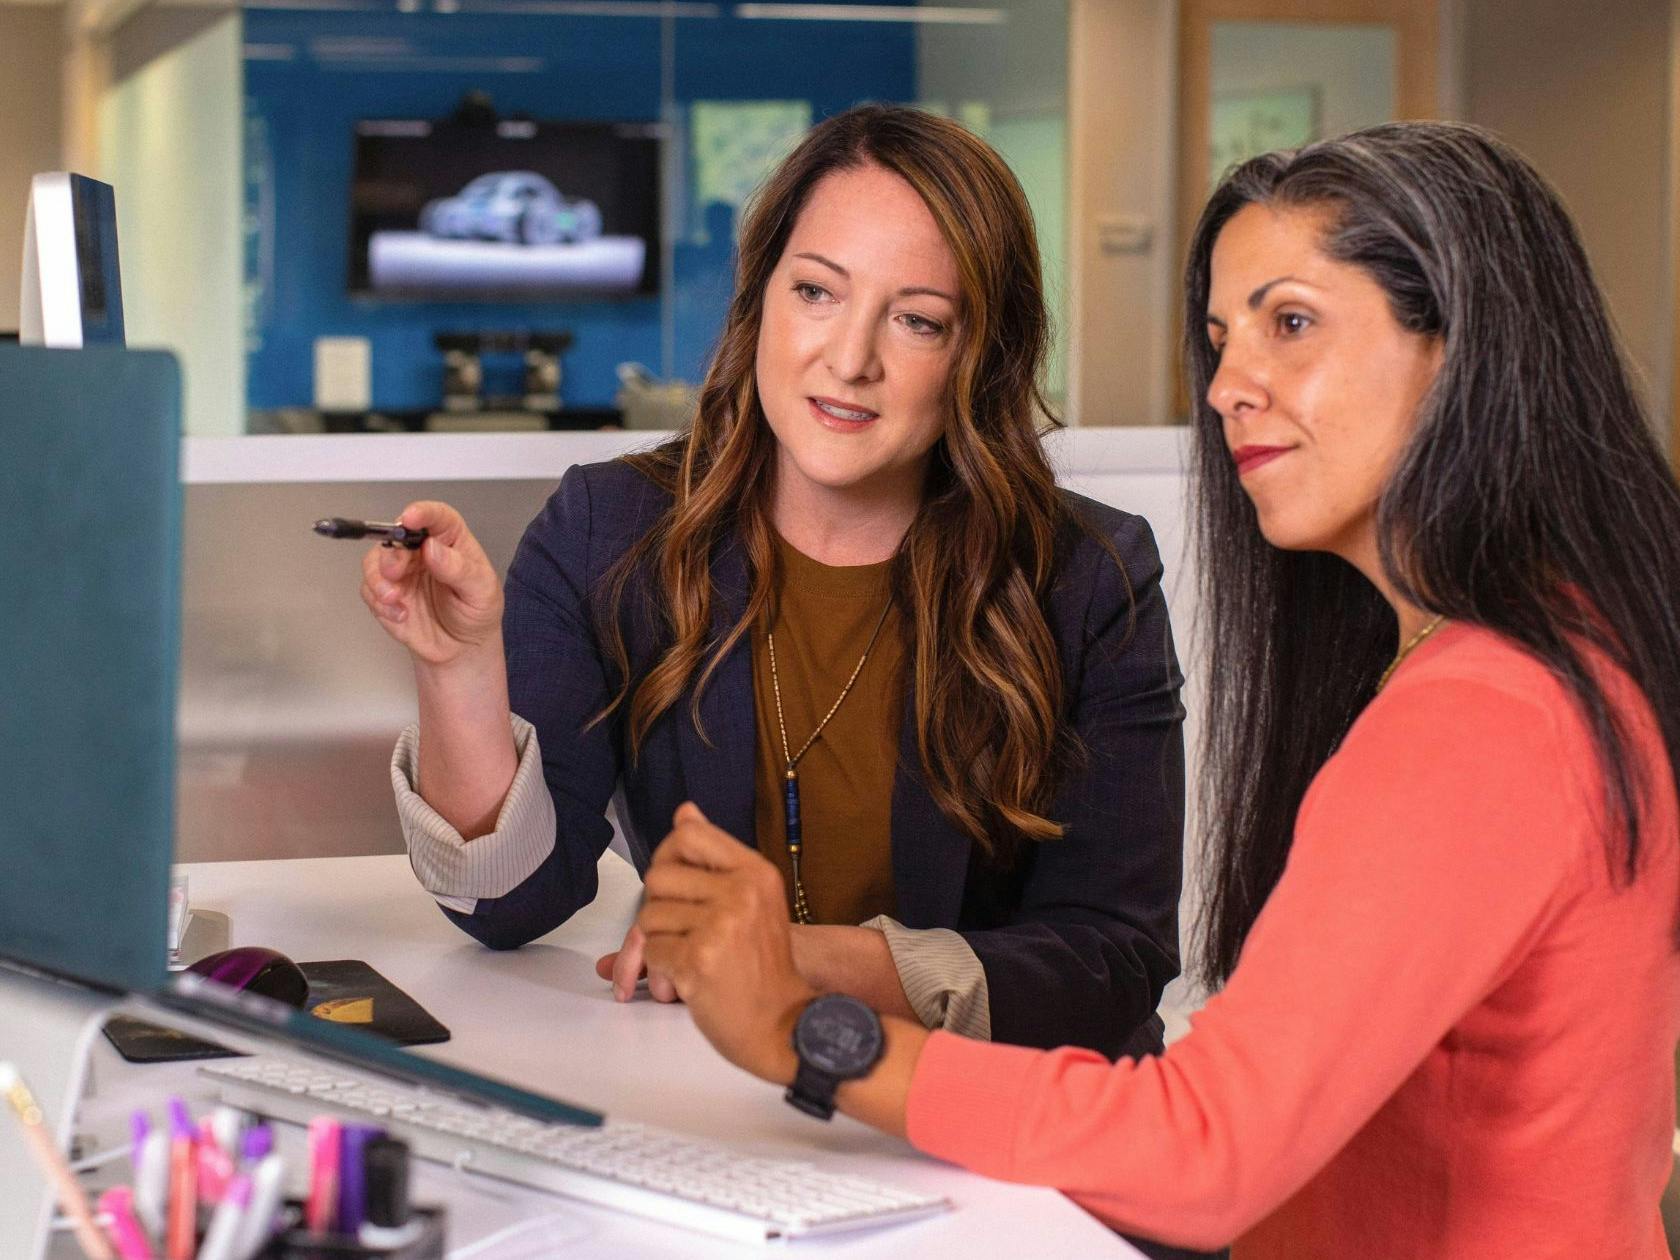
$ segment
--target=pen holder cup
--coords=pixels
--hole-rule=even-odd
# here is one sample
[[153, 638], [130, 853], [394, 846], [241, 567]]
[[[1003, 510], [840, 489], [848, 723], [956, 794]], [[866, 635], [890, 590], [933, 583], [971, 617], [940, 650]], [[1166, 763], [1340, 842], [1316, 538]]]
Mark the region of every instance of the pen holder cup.
[[[257, 1260], [445, 1260], [447, 1211], [441, 1207], [415, 1206], [410, 1219], [421, 1224], [417, 1236], [399, 1247], [380, 1249], [364, 1246], [356, 1238], [346, 1235], [321, 1235], [291, 1224], [276, 1234], [267, 1247], [257, 1253]], [[290, 1222], [302, 1220], [302, 1205], [294, 1201], [287, 1204], [286, 1219]]]

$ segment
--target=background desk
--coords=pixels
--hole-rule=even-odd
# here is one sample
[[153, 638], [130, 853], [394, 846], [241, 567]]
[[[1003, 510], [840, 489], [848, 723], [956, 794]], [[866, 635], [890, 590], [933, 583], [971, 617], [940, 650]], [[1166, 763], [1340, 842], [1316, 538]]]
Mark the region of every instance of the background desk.
[[[1057, 1192], [989, 1181], [928, 1158], [843, 1116], [825, 1125], [799, 1115], [781, 1101], [780, 1091], [728, 1065], [703, 1041], [684, 1008], [644, 999], [620, 1006], [593, 970], [596, 957], [617, 947], [632, 917], [640, 883], [629, 866], [609, 851], [600, 864], [601, 892], [596, 902], [557, 931], [515, 952], [489, 952], [452, 927], [415, 882], [403, 856], [382, 856], [194, 864], [186, 867], [193, 906], [229, 914], [233, 944], [269, 944], [300, 961], [362, 957], [419, 1000], [452, 1030], [453, 1039], [423, 1052], [630, 1120], [643, 1122], [946, 1195], [958, 1209], [939, 1218], [838, 1239], [793, 1243], [794, 1253], [879, 1257], [1132, 1257], [1140, 1254]], [[625, 1256], [742, 1257], [752, 1250], [531, 1192], [515, 1191], [467, 1214], [458, 1209], [452, 1245], [522, 1214], [563, 1210], [582, 1235], [564, 1247], [566, 1257]]]

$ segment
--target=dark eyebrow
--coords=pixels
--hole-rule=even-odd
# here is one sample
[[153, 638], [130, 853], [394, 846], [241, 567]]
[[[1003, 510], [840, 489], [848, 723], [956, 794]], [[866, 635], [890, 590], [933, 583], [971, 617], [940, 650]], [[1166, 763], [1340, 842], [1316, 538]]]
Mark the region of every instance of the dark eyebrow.
[[1273, 279], [1258, 287], [1248, 296], [1246, 305], [1252, 310], [1257, 310], [1263, 302], [1266, 295], [1272, 288], [1281, 283], [1289, 282], [1306, 283], [1291, 275], [1285, 275]]
[[[900, 296], [928, 295], [941, 298], [957, 306], [958, 302], [954, 296], [938, 289], [922, 286], [912, 286], [898, 290]], [[794, 257], [815, 262], [832, 270], [843, 278], [850, 278], [850, 273], [839, 264], [819, 254], [812, 252], [802, 252], [794, 255]]]
[[845, 268], [821, 255], [811, 252], [803, 252], [795, 255], [795, 257], [816, 262], [832, 270], [843, 277], [849, 278], [849, 273]]
[[[1249, 309], [1256, 310], [1261, 306], [1268, 292], [1276, 285], [1287, 282], [1308, 284], [1293, 275], [1285, 275], [1273, 279], [1259, 286], [1248, 295], [1246, 303]], [[1205, 316], [1205, 322], [1221, 329], [1227, 328], [1224, 320], [1210, 313]]]

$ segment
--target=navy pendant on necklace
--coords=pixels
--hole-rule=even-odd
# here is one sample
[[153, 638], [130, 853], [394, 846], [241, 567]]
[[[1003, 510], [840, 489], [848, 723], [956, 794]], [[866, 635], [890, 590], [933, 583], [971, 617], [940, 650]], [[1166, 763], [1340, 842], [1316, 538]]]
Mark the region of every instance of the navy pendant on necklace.
[[813, 921], [807, 901], [802, 879], [801, 861], [802, 857], [802, 837], [800, 817], [800, 803], [797, 773], [791, 766], [787, 771], [784, 783], [784, 804], [787, 842], [792, 870], [795, 922], [807, 924]]
[[889, 598], [877, 621], [862, 655], [836, 700], [797, 753], [792, 752], [788, 741], [783, 710], [773, 628], [766, 633], [779, 735], [787, 764], [784, 786], [784, 815], [793, 886], [794, 921], [805, 925], [814, 922], [807, 900], [802, 879], [802, 838], [800, 818], [800, 805], [796, 766], [816, 741], [851, 691], [868, 658], [892, 605]]

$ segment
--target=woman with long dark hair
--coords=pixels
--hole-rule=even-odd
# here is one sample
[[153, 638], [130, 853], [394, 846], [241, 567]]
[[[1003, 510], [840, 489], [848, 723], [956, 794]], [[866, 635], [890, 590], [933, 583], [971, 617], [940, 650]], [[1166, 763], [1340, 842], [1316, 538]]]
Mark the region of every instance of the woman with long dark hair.
[[1396, 124], [1249, 161], [1224, 180], [1202, 216], [1187, 265], [1187, 350], [1194, 391], [1201, 559], [1210, 639], [1206, 817], [1212, 840], [1204, 972], [1221, 989], [1163, 1057], [1109, 1064], [1087, 1053], [975, 1045], [817, 997], [786, 967], [785, 927], [756, 908], [775, 898], [775, 871], [723, 848], [700, 814], [685, 811], [647, 876], [649, 957], [669, 974], [713, 1043], [748, 1070], [785, 1083], [845, 1039], [879, 1048], [841, 1063], [839, 1106], [936, 1154], [997, 1176], [1058, 1186], [1116, 1226], [1187, 1245], [1235, 1244], [1238, 1258], [1576, 1256], [1667, 1258], [1657, 1204], [1669, 1173], [1680, 1000], [1680, 834], [1675, 785], [1680, 746], [1680, 495], [1636, 398], [1578, 239], [1555, 195], [1521, 158], [1482, 132], [1453, 124]]
[[[441, 503], [411, 504], [401, 519], [431, 534], [419, 552], [373, 548], [365, 559], [363, 599], [415, 659], [421, 721], [400, 740], [392, 774], [415, 872], [458, 924], [491, 947], [512, 948], [546, 933], [593, 899], [613, 801], [632, 857], [643, 868], [681, 802], [696, 801], [744, 850], [753, 845], [785, 875], [791, 945], [809, 982], [972, 1037], [1143, 1054], [1160, 1049], [1160, 991], [1176, 973], [1183, 778], [1179, 686], [1154, 542], [1143, 520], [1058, 490], [1039, 436], [1048, 416], [1037, 386], [1048, 335], [1032, 218], [1020, 186], [996, 153], [960, 125], [911, 109], [870, 105], [819, 123], [769, 180], [743, 220], [734, 297], [689, 430], [636, 457], [571, 470], [525, 534], [502, 585], [460, 516]], [[622, 1001], [636, 993], [643, 946], [636, 930], [598, 966]], [[647, 977], [655, 998], [676, 996], [657, 967]]]

